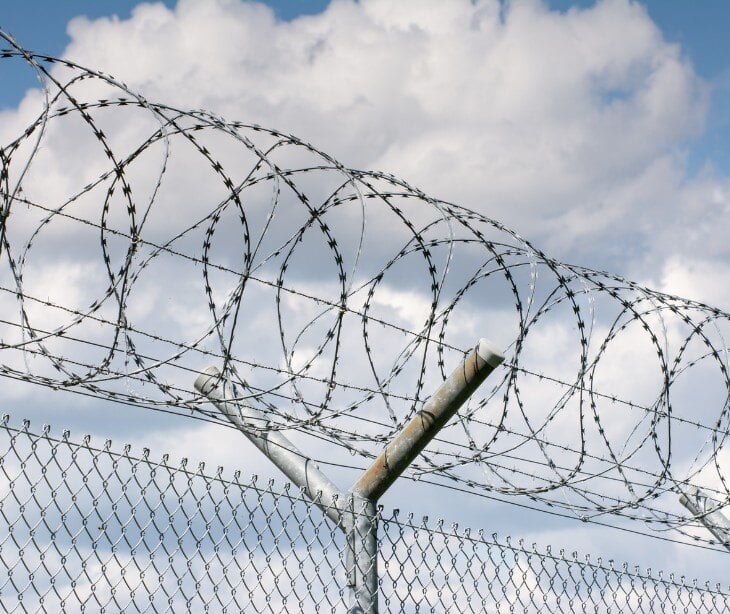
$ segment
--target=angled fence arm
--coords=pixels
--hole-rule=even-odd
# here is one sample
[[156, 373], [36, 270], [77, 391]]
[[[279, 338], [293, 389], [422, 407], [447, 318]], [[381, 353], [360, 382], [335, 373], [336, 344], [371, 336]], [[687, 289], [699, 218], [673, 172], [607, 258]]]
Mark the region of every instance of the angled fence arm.
[[334, 523], [344, 529], [342, 510], [346, 507], [348, 495], [342, 492], [319, 469], [312, 460], [304, 454], [278, 430], [267, 430], [267, 426], [270, 422], [261, 411], [233, 400], [229, 384], [222, 379], [220, 371], [215, 367], [209, 367], [195, 380], [194, 387], [209, 399], [228, 420], [240, 431], [297, 486], [302, 489], [308, 498], [317, 504]]
[[718, 509], [711, 509], [713, 504], [711, 499], [700, 489], [697, 486], [689, 485], [680, 496], [679, 500], [682, 505], [689, 510], [726, 549], [730, 551], [730, 520]]
[[403, 428], [349, 490], [365, 498], [378, 500], [422, 451], [487, 377], [504, 359], [502, 353], [486, 339], [481, 339], [476, 346], [430, 398], [423, 407]]
[[348, 534], [347, 566], [348, 582], [352, 589], [352, 614], [359, 613], [377, 614], [378, 573], [377, 566], [377, 516], [375, 505], [377, 501], [407, 468], [454, 415], [462, 405], [504, 359], [503, 354], [487, 339], [480, 339], [476, 347], [471, 351], [411, 420], [401, 430], [350, 489], [353, 504], [362, 511], [355, 510], [353, 528]]

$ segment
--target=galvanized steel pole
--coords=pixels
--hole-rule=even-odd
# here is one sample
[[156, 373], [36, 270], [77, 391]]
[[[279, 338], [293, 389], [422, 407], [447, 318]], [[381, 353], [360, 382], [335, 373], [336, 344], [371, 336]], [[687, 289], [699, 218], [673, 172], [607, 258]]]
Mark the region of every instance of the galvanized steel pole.
[[279, 431], [266, 429], [270, 422], [262, 412], [236, 401], [217, 368], [209, 367], [195, 380], [195, 388], [210, 399], [214, 404], [232, 423], [345, 532], [347, 580], [350, 591], [350, 614], [378, 614], [377, 529], [377, 501], [436, 435], [484, 380], [504, 359], [502, 353], [486, 339], [482, 339], [455, 370], [346, 493], [341, 492], [324, 474]]
[[378, 556], [377, 525], [378, 518], [375, 500], [362, 498], [355, 494], [350, 497], [352, 525], [346, 533], [346, 564], [347, 580], [350, 591], [350, 605], [349, 614], [378, 614], [378, 581], [377, 560]]
[[302, 453], [278, 430], [266, 430], [270, 422], [263, 413], [256, 409], [230, 399], [234, 398], [230, 391], [230, 384], [222, 380], [220, 372], [215, 366], [205, 369], [193, 384], [197, 390], [209, 398], [234, 426], [239, 430], [293, 482], [302, 489], [307, 496], [319, 506], [332, 521], [341, 526], [343, 521], [341, 509], [346, 506], [348, 497], [346, 493], [342, 493], [319, 469], [312, 460]]
[[679, 498], [680, 503], [694, 514], [697, 518], [718, 540], [727, 550], [730, 550], [730, 520], [718, 509], [712, 509], [713, 505], [713, 500], [708, 497], [705, 493], [695, 486], [689, 486]]

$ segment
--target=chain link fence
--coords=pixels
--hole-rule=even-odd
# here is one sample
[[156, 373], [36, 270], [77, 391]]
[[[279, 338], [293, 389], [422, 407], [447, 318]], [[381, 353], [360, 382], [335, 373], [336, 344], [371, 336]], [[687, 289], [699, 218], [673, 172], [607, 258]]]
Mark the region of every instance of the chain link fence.
[[[147, 450], [136, 457], [129, 446], [116, 450], [110, 441], [95, 447], [89, 437], [74, 441], [68, 432], [54, 438], [48, 428], [34, 433], [28, 422], [13, 428], [6, 415], [0, 427], [0, 610], [10, 612], [61, 611], [67, 612], [170, 611], [257, 612], [346, 612], [345, 537], [296, 489], [244, 480], [238, 472], [226, 478], [222, 469], [212, 472], [164, 457], [155, 460]], [[730, 608], [730, 593], [720, 588], [609, 565], [533, 549], [470, 532], [394, 514], [381, 514], [379, 532], [380, 607], [385, 612], [727, 612]]]

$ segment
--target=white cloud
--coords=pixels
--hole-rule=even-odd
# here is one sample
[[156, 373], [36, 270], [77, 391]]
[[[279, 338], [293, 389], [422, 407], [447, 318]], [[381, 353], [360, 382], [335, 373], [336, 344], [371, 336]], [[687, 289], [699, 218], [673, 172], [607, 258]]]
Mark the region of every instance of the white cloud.
[[[315, 143], [352, 166], [378, 168], [404, 177], [432, 194], [471, 206], [548, 243], [563, 258], [573, 246], [607, 249], [629, 230], [634, 241], [651, 244], [652, 224], [636, 225], [636, 215], [656, 222], [658, 213], [669, 226], [673, 220], [666, 203], [630, 186], [645, 183], [658, 163], [664, 164], [663, 183], [687, 184], [680, 153], [687, 140], [701, 131], [708, 106], [707, 90], [677, 46], [667, 43], [642, 6], [623, 0], [606, 0], [589, 9], [554, 13], [535, 0], [434, 3], [334, 1], [324, 13], [287, 23], [276, 21], [268, 7], [230, 0], [181, 1], [173, 11], [158, 5], [139, 5], [129, 20], [78, 18], [70, 23], [68, 56], [116, 75], [148, 98], [170, 101], [181, 107], [204, 107], [234, 118], [291, 131]], [[670, 204], [675, 212], [685, 204], [675, 200]]]
[[726, 260], [685, 257], [671, 255], [664, 265], [661, 274], [659, 289], [670, 294], [688, 297], [706, 304], [726, 310], [730, 308], [730, 269]]

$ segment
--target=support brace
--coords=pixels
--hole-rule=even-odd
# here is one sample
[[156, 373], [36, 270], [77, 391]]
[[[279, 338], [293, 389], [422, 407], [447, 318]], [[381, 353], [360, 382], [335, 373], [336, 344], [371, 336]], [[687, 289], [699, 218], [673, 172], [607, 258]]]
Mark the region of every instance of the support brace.
[[280, 431], [268, 429], [271, 423], [261, 411], [236, 401], [230, 386], [215, 367], [209, 367], [195, 381], [195, 388], [208, 398], [228, 419], [292, 481], [339, 527], [345, 532], [347, 545], [346, 560], [347, 578], [350, 589], [350, 614], [378, 614], [377, 534], [377, 501], [443, 427], [484, 380], [504, 359], [502, 353], [486, 339], [482, 339], [457, 368], [346, 493], [339, 490], [308, 457], [301, 452]]

